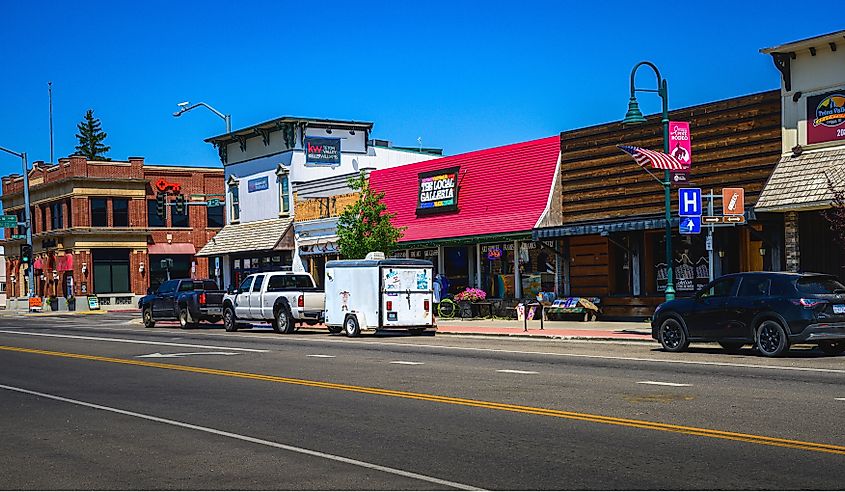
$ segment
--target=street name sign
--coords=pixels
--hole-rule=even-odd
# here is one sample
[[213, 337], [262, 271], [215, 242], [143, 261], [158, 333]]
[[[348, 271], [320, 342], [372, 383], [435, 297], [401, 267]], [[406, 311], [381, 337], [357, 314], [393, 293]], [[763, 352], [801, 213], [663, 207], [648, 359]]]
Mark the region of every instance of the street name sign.
[[701, 216], [690, 216], [688, 217], [682, 217], [679, 223], [679, 232], [686, 235], [693, 234], [700, 234], [701, 230]]
[[18, 223], [18, 217], [15, 215], [0, 215], [0, 227], [5, 228], [17, 227]]
[[700, 188], [679, 188], [679, 216], [684, 217], [691, 217], [695, 216], [700, 217], [702, 214], [702, 194]]
[[24, 234], [13, 234], [11, 237], [11, 239], [16, 240], [24, 240], [26, 239], [26, 235]]
[[208, 200], [207, 206], [210, 207], [216, 207], [221, 205], [221, 203], [220, 199], [216, 198], [212, 198]]

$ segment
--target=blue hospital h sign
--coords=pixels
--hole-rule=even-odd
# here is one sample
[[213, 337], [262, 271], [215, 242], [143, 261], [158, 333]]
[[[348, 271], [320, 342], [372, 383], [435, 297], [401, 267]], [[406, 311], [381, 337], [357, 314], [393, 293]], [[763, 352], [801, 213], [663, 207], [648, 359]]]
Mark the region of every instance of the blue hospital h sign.
[[687, 217], [702, 216], [702, 196], [700, 188], [679, 188], [679, 211], [678, 215], [682, 217]]

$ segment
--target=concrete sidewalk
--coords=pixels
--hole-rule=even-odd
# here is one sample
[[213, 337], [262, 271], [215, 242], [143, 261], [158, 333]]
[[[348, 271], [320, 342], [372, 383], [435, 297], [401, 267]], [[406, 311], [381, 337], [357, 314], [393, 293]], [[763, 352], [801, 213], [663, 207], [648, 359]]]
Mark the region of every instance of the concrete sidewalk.
[[589, 322], [567, 321], [544, 321], [542, 331], [539, 320], [528, 320], [527, 325], [527, 332], [523, 321], [497, 319], [437, 319], [437, 332], [443, 334], [502, 336], [539, 338], [576, 339], [597, 340], [652, 341], [650, 324], [643, 322], [615, 322], [603, 321]]

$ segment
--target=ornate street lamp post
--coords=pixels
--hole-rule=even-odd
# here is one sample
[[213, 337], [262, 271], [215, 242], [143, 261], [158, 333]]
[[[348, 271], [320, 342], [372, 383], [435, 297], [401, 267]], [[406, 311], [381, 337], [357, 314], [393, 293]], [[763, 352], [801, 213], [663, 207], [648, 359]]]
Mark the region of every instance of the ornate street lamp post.
[[[653, 63], [644, 60], [633, 67], [630, 77], [630, 95], [628, 110], [622, 124], [641, 124], [647, 121], [640, 111], [636, 97], [636, 92], [651, 92], [656, 93], [662, 98], [663, 152], [669, 154], [669, 135], [668, 96], [667, 81], [661, 77], [659, 70]], [[671, 218], [671, 178], [669, 170], [665, 170], [663, 180], [665, 207], [665, 233], [667, 276], [667, 285], [664, 296], [667, 301], [675, 298]], [[635, 87], [635, 77], [637, 70], [642, 66], [648, 66], [655, 72], [658, 89], [639, 89]]]

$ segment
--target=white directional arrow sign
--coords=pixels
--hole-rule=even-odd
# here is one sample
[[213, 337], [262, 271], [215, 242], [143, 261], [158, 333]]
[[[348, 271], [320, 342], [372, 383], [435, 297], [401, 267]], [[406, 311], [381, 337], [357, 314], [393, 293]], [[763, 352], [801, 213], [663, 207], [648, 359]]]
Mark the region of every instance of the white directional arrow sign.
[[220, 355], [227, 356], [238, 355], [238, 353], [232, 352], [202, 352], [180, 353], [173, 353], [165, 354], [156, 352], [151, 354], [136, 356], [142, 358], [176, 358], [188, 356], [201, 355]]

